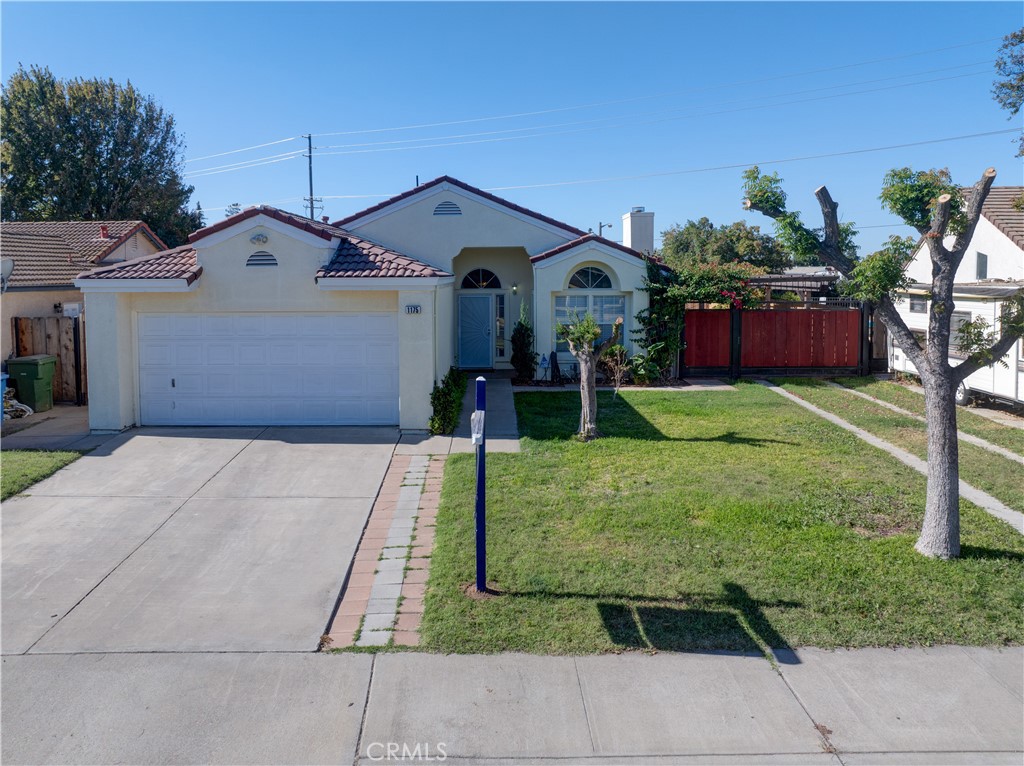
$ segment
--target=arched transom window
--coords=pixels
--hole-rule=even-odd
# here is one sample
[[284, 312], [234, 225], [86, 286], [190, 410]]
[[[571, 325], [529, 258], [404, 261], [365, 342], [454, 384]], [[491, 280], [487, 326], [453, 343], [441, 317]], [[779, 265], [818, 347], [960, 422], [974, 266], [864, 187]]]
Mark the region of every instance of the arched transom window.
[[583, 267], [575, 272], [570, 279], [568, 285], [569, 288], [589, 289], [611, 289], [612, 285], [611, 281], [607, 273], [599, 267]]
[[482, 269], [475, 269], [466, 274], [461, 285], [462, 289], [500, 289], [501, 285], [500, 280], [491, 270]]

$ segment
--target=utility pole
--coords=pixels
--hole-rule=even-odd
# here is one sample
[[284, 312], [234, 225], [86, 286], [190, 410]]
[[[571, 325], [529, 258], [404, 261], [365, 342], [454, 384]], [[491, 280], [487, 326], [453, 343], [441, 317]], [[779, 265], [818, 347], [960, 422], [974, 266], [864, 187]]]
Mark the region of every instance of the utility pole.
[[309, 196], [308, 200], [309, 206], [309, 216], [310, 220], [315, 220], [313, 181], [313, 166], [312, 143], [312, 135], [307, 133], [308, 151], [307, 155], [308, 161], [309, 187]]

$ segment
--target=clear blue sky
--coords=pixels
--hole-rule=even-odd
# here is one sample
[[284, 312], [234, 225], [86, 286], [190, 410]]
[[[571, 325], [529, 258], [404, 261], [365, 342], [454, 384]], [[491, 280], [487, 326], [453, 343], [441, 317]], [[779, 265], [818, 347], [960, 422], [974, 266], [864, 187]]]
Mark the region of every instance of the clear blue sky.
[[[5, 81], [18, 63], [46, 65], [59, 77], [111, 77], [153, 95], [176, 119], [191, 159], [308, 133], [349, 133], [316, 137], [315, 190], [333, 220], [445, 173], [585, 229], [613, 222], [611, 238], [620, 239], [622, 213], [639, 204], [655, 212], [658, 231], [704, 214], [718, 224], [745, 218], [770, 229], [770, 222], [741, 211], [741, 167], [688, 174], [650, 175], [917, 142], [1019, 127], [991, 98], [992, 64], [1001, 38], [1024, 23], [1020, 3], [566, 3], [566, 4], [2, 3], [2, 68]], [[971, 184], [988, 165], [999, 169], [998, 185], [1022, 184], [1022, 167], [1011, 134], [765, 166], [780, 173], [794, 207], [817, 224], [813, 189], [825, 182], [839, 203], [843, 217], [865, 227], [892, 224], [876, 199], [884, 173], [893, 166], [950, 167], [956, 181]], [[300, 212], [308, 184], [305, 158], [192, 177], [209, 221], [223, 217], [222, 207], [268, 202]], [[296, 141], [189, 163], [189, 172], [269, 157], [303, 147]], [[904, 228], [863, 228], [859, 242], [866, 252]], [[537, 188], [499, 189], [621, 176], [649, 177]], [[386, 130], [442, 122], [467, 121], [408, 130]]]

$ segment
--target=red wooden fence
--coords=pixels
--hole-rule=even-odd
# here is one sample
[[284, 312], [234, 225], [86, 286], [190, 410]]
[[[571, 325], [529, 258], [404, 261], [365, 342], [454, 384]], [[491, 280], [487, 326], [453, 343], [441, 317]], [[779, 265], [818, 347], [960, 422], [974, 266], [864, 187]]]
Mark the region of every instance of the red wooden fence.
[[862, 341], [864, 318], [861, 309], [852, 306], [813, 306], [739, 311], [715, 309], [686, 310], [682, 366], [684, 370], [729, 371], [736, 376], [744, 371], [798, 370], [807, 372], [867, 368], [866, 348]]

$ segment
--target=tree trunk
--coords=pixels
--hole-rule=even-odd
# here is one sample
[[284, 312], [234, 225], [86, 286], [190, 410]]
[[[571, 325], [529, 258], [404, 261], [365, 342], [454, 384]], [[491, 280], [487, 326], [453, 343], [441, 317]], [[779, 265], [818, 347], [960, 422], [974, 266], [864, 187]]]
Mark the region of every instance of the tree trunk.
[[958, 446], [954, 380], [947, 365], [941, 365], [944, 369], [921, 376], [925, 395], [928, 447], [927, 452], [928, 473], [925, 514], [921, 534], [915, 547], [918, 552], [933, 558], [950, 559], [960, 555], [959, 485]]
[[589, 441], [598, 438], [597, 421], [596, 376], [594, 353], [585, 351], [576, 356], [580, 366], [581, 414], [578, 434], [582, 440]]

